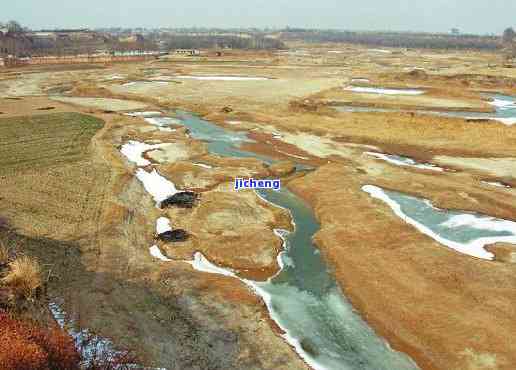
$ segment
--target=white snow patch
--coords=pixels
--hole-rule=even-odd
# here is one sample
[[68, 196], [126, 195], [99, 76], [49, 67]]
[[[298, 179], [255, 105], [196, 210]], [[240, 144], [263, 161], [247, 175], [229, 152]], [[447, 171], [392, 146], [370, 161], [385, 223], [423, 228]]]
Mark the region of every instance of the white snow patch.
[[228, 121], [225, 123], [232, 125], [238, 125], [242, 124], [242, 121]]
[[279, 153], [295, 158], [305, 160], [309, 160], [309, 158], [293, 154], [285, 152], [280, 150], [275, 150]]
[[155, 245], [149, 248], [149, 250], [150, 254], [154, 257], [164, 262], [170, 262], [174, 260], [172, 260], [163, 255], [161, 251], [157, 245]]
[[203, 272], [222, 275], [232, 277], [238, 278], [233, 271], [219, 267], [212, 263], [200, 252], [196, 252], [194, 256], [194, 260], [189, 262], [195, 270]]
[[133, 81], [122, 84], [122, 86], [128, 87], [140, 84], [149, 85], [168, 85], [169, 83], [170, 82], [162, 81]]
[[260, 81], [269, 80], [269, 78], [261, 77], [257, 77], [235, 76], [199, 76], [184, 75], [180, 76], [176, 76], [175, 78], [180, 79], [190, 79], [194, 80], [213, 81]]
[[516, 222], [506, 220], [498, 219], [492, 217], [486, 216], [482, 217], [471, 214], [466, 214], [462, 215], [457, 215], [452, 217], [447, 221], [440, 225], [451, 228], [466, 226], [476, 229], [481, 230], [485, 230], [501, 232], [509, 232], [516, 236]]
[[173, 132], [177, 129], [173, 129], [167, 126], [172, 125], [181, 125], [180, 121], [174, 118], [170, 117], [149, 117], [143, 119], [148, 123], [152, 125], [157, 126], [160, 131]]
[[509, 109], [516, 108], [516, 103], [512, 101], [500, 99], [495, 98], [494, 100], [489, 102], [489, 104], [498, 108], [505, 109]]
[[394, 95], [419, 95], [424, 94], [424, 90], [412, 89], [392, 89], [380, 88], [368, 87], [352, 86], [348, 86], [343, 89], [345, 90], [360, 93], [371, 93], [375, 94]]
[[500, 122], [508, 126], [512, 126], [512, 125], [516, 124], [516, 117], [503, 118], [499, 118], [498, 117], [494, 118], [490, 118], [491, 120], [495, 120]]
[[368, 52], [381, 53], [387, 54], [391, 54], [392, 52], [390, 50], [380, 49], [368, 49]]
[[152, 196], [154, 200], [158, 203], [177, 193], [178, 191], [173, 183], [168, 180], [159, 174], [156, 170], [152, 170], [152, 172], [148, 172], [140, 168], [136, 172], [136, 176], [142, 183], [147, 192]]
[[60, 327], [64, 330], [73, 338], [76, 349], [80, 351], [83, 359], [81, 362], [82, 365], [88, 365], [96, 358], [102, 357], [102, 353], [107, 358], [115, 358], [123, 353], [115, 349], [113, 344], [109, 339], [95, 335], [87, 329], [74, 329], [78, 326], [75, 320], [67, 319], [67, 314], [57, 302], [49, 302], [49, 308], [54, 318]]
[[212, 169], [213, 167], [213, 166], [201, 163], [191, 163], [195, 166], [196, 166], [208, 169]]
[[351, 82], [356, 83], [369, 83], [370, 81], [369, 79], [365, 78], [353, 78], [352, 77]]
[[513, 236], [502, 236], [484, 237], [476, 239], [468, 243], [460, 243], [449, 240], [435, 233], [427, 227], [404, 213], [398, 203], [390, 198], [382, 189], [376, 186], [366, 185], [361, 188], [373, 197], [381, 200], [388, 204], [397, 216], [413, 226], [424, 234], [429, 236], [440, 243], [461, 253], [482, 259], [489, 260], [494, 260], [494, 255], [484, 249], [485, 246], [501, 242], [516, 244], [516, 222], [496, 219], [491, 217], [485, 217], [467, 214], [454, 216], [440, 225], [452, 228], [463, 226], [467, 226], [478, 229], [496, 231], [504, 231], [511, 232]]
[[161, 114], [161, 112], [157, 111], [145, 111], [141, 112], [132, 112], [126, 113], [123, 115], [134, 117], [149, 117], [160, 116]]
[[419, 163], [412, 159], [407, 157], [404, 161], [390, 155], [381, 153], [371, 152], [365, 152], [365, 154], [369, 155], [374, 157], [388, 162], [400, 166], [405, 166], [412, 167], [420, 169], [442, 172], [444, 171], [444, 169], [435, 165], [426, 163]]
[[164, 233], [168, 231], [172, 231], [172, 228], [170, 224], [170, 220], [167, 218], [165, 217], [161, 217], [157, 219], [156, 224], [156, 231], [158, 235]]
[[467, 117], [464, 117], [464, 119], [469, 120], [483, 120], [496, 121], [506, 125], [509, 126], [516, 124], [516, 117], [505, 117], [507, 118], [499, 117], [476, 117], [471, 116]]
[[504, 184], [500, 182], [499, 182], [481, 181], [481, 183], [492, 186], [503, 188], [511, 188], [511, 186]]
[[147, 79], [150, 81], [170, 81], [174, 80], [174, 77], [172, 76], [167, 76], [163, 75], [161, 76], [157, 76], [149, 78]]
[[143, 157], [143, 153], [147, 151], [158, 149], [168, 145], [169, 144], [155, 144], [151, 145], [144, 143], [136, 141], [130, 141], [121, 147], [121, 152], [129, 161], [134, 163], [138, 166], [146, 166], [151, 164], [151, 162]]

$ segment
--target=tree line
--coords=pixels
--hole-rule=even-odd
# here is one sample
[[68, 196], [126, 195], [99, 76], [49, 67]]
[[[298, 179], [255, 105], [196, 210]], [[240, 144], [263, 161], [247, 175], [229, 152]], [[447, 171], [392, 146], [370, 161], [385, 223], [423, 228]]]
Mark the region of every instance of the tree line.
[[494, 50], [502, 48], [501, 38], [497, 36], [462, 35], [402, 32], [363, 32], [347, 31], [296, 29], [288, 28], [281, 31], [281, 39], [286, 41], [291, 40], [300, 40], [312, 43], [337, 42], [346, 43], [371, 45], [381, 47], [423, 48], [434, 49], [473, 49]]
[[176, 49], [222, 49], [226, 48], [237, 49], [265, 50], [282, 49], [287, 49], [286, 45], [280, 40], [254, 35], [248, 35], [245, 37], [222, 35], [198, 35], [172, 34], [167, 36], [161, 36], [162, 41], [164, 41], [167, 49], [171, 50]]

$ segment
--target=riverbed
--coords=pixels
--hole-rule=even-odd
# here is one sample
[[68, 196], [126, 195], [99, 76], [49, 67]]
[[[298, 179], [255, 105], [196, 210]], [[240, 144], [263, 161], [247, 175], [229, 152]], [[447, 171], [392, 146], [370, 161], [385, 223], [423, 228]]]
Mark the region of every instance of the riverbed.
[[[262, 297], [266, 304], [271, 317], [285, 333], [284, 337], [310, 366], [316, 369], [399, 369], [417, 369], [417, 365], [406, 355], [392, 350], [384, 339], [377, 336], [374, 332], [353, 308], [340, 289], [325, 261], [312, 241], [314, 235], [319, 229], [319, 225], [311, 209], [300, 199], [284, 187], [281, 191], [259, 191], [258, 195], [275, 206], [286, 209], [290, 212], [295, 229], [290, 233], [284, 230], [275, 230], [284, 239], [284, 251], [279, 255], [281, 271], [266, 282], [243, 281]], [[189, 129], [191, 138], [207, 141], [210, 154], [228, 157], [257, 158], [271, 164], [273, 159], [257, 155], [239, 148], [241, 144], [250, 141], [245, 134], [227, 130], [187, 112], [179, 111], [173, 116]], [[211, 268], [208, 272], [233, 276], [230, 271]]]

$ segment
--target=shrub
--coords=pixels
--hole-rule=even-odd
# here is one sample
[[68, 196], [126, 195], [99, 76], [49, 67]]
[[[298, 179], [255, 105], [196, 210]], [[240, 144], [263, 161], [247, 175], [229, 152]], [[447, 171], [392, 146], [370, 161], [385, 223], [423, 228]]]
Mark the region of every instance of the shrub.
[[75, 348], [73, 340], [61, 328], [46, 329], [31, 322], [23, 322], [12, 317], [6, 313], [0, 311], [0, 369], [19, 370], [79, 370], [80, 357]]
[[47, 363], [49, 369], [58, 370], [73, 370], [79, 368], [80, 356], [75, 347], [74, 341], [63, 329], [55, 327], [51, 329], [43, 330], [40, 328], [32, 328], [30, 335], [31, 340], [38, 344], [47, 354]]
[[2, 279], [2, 283], [6, 285], [11, 291], [14, 297], [18, 299], [25, 299], [32, 298], [38, 290], [42, 286], [41, 271], [40, 265], [36, 260], [26, 256], [23, 256], [18, 258], [9, 264], [9, 270], [6, 276]]

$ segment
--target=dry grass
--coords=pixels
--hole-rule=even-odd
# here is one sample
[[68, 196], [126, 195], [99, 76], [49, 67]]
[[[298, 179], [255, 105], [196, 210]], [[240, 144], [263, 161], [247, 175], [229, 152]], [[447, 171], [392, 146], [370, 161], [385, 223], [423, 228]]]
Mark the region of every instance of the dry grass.
[[9, 252], [3, 241], [0, 240], [0, 266], [7, 264], [9, 257]]
[[41, 268], [37, 260], [26, 256], [22, 256], [9, 264], [9, 270], [6, 276], [0, 281], [11, 290], [13, 296], [18, 299], [28, 299], [34, 297], [38, 289], [42, 287]]

